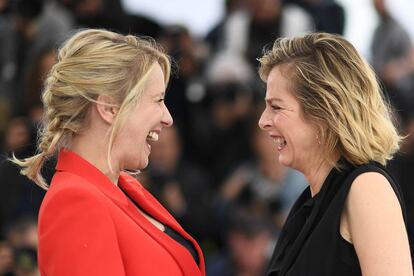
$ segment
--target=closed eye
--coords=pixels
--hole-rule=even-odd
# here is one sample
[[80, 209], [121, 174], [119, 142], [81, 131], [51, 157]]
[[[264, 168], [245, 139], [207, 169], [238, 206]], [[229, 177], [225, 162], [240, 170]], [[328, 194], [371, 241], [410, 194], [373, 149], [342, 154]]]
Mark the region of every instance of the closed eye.
[[273, 105], [271, 105], [271, 109], [275, 111], [281, 110], [281, 107]]

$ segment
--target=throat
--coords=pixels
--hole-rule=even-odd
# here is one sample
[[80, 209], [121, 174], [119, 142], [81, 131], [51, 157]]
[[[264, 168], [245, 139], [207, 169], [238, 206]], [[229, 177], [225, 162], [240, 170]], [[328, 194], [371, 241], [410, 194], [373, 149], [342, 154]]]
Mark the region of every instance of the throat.
[[313, 173], [305, 174], [306, 178], [307, 179], [310, 186], [311, 193], [312, 197], [319, 193], [326, 179], [333, 167], [328, 165], [321, 165], [320, 167], [315, 170], [313, 170]]

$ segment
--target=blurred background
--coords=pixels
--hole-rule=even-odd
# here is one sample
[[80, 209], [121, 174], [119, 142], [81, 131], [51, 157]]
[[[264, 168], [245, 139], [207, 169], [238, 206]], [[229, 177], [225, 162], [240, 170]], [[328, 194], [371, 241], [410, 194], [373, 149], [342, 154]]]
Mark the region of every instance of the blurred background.
[[[12, 153], [21, 158], [34, 153], [37, 132], [43, 113], [40, 97], [44, 79], [56, 60], [56, 48], [78, 28], [105, 28], [118, 32], [154, 37], [174, 59], [175, 68], [165, 99], [174, 119], [174, 127], [164, 130], [158, 143], [154, 144], [149, 167], [139, 175], [140, 181], [164, 204], [183, 226], [200, 244], [206, 257], [207, 275], [261, 275], [266, 267], [281, 228], [292, 204], [308, 183], [302, 174], [278, 164], [276, 151], [270, 138], [259, 130], [257, 122], [262, 111], [265, 87], [258, 77], [256, 58], [261, 55], [263, 48], [279, 37], [322, 31], [341, 34], [348, 38], [369, 61], [381, 80], [386, 95], [394, 109], [400, 132], [407, 136], [398, 155], [388, 166], [402, 187], [408, 211], [408, 227], [410, 239], [414, 237], [413, 175], [414, 169], [414, 47], [414, 2], [410, 0], [215, 0], [204, 1], [174, 0], [0, 0], [0, 275], [38, 275], [36, 257], [37, 240], [36, 219], [44, 192], [24, 177], [20, 176], [16, 167], [6, 160]], [[47, 161], [44, 172], [48, 180], [52, 177], [55, 160]]]

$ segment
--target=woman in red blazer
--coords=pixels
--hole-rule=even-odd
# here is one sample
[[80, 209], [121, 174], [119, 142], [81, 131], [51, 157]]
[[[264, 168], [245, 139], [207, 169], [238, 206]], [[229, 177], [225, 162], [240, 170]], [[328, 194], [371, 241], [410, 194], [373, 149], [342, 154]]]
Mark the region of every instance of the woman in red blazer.
[[[112, 275], [205, 275], [203, 255], [198, 245], [160, 204], [132, 175], [147, 166], [152, 143], [156, 142], [163, 128], [171, 126], [172, 118], [163, 101], [170, 72], [170, 64], [167, 56], [161, 52], [153, 42], [132, 36], [126, 36], [103, 30], [84, 30], [71, 37], [59, 51], [58, 62], [52, 69], [46, 82], [43, 98], [46, 116], [38, 147], [39, 154], [24, 160], [12, 159], [23, 168], [21, 172], [47, 190], [39, 215], [39, 268], [43, 276]], [[55, 174], [49, 188], [39, 172], [45, 159], [58, 152], [58, 161]]]

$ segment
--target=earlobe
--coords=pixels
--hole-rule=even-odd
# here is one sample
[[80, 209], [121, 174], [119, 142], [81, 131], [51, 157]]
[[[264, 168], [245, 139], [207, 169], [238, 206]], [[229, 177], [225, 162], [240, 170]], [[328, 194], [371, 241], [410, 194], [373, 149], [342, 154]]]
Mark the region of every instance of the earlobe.
[[108, 98], [109, 97], [102, 96], [98, 96], [96, 104], [95, 102], [96, 109], [99, 115], [104, 122], [108, 124], [112, 124], [115, 119], [117, 112], [118, 109], [113, 105]]

